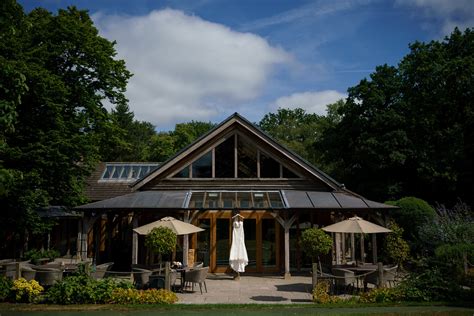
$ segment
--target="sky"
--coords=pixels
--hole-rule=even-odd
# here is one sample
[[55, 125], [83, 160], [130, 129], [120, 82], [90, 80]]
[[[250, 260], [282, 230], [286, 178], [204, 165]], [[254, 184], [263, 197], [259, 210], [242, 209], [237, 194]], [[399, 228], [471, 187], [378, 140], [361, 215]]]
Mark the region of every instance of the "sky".
[[173, 130], [175, 124], [193, 120], [219, 122], [236, 111], [254, 123], [260, 121], [266, 113], [276, 112], [278, 108], [303, 108], [308, 112], [324, 115], [327, 105], [347, 96], [347, 89], [356, 85], [374, 71], [376, 66], [386, 64], [396, 66], [409, 51], [409, 42], [441, 40], [452, 32], [455, 26], [463, 30], [468, 27], [474, 27], [474, 0], [321, 0], [317, 1], [297, 0], [180, 0], [174, 1], [142, 0], [19, 0], [27, 12], [37, 7], [43, 7], [54, 13], [71, 5], [88, 10], [102, 37], [116, 41], [117, 57], [125, 60], [128, 69], [134, 74], [129, 82], [126, 95], [137, 120], [151, 122], [159, 131]]

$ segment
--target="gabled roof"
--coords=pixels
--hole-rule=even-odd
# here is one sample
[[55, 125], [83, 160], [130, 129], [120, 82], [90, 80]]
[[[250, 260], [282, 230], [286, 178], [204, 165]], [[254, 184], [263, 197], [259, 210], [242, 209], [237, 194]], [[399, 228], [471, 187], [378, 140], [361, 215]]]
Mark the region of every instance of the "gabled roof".
[[239, 127], [243, 129], [247, 132], [275, 150], [280, 154], [294, 163], [303, 169], [308, 173], [321, 181], [333, 190], [338, 191], [345, 191], [343, 185], [339, 183], [328, 175], [315, 167], [292, 151], [280, 144], [264, 132], [249, 121], [236, 112], [218, 125], [199, 138], [163, 163], [152, 172], [145, 177], [139, 180], [132, 185], [133, 189], [137, 190], [144, 186], [148, 183], [168, 170], [177, 163], [185, 158], [191, 153], [199, 149], [211, 140], [221, 135], [224, 136], [224, 133], [228, 133], [229, 128], [235, 128]]

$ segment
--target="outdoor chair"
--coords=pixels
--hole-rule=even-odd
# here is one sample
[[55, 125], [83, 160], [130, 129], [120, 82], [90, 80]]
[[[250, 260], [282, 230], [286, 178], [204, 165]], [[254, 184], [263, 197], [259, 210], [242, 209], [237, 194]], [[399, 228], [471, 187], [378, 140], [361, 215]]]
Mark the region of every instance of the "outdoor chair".
[[207, 277], [209, 267], [201, 267], [203, 268], [199, 268], [191, 270], [185, 272], [185, 277], [186, 283], [190, 283], [192, 288], [191, 290], [194, 291], [194, 284], [199, 284], [201, 293], [202, 295], [202, 286], [204, 283], [204, 287], [207, 294], [207, 286], [205, 281]]
[[[396, 277], [396, 272], [398, 268], [398, 264], [394, 266], [389, 268], [384, 268], [383, 271], [383, 278], [384, 282], [383, 286], [386, 286], [387, 284], [391, 287], [393, 287], [395, 283]], [[364, 288], [367, 289], [367, 284], [373, 284], [374, 286], [378, 286], [379, 284], [379, 272], [380, 271], [376, 270], [366, 275], [364, 281]]]
[[135, 287], [142, 289], [148, 287], [149, 281], [152, 274], [152, 271], [146, 269], [136, 268], [132, 268], [133, 278]]
[[195, 262], [191, 268], [191, 269], [202, 268], [203, 266], [203, 262]]
[[109, 263], [104, 263], [96, 266], [95, 268], [95, 272], [92, 272], [91, 274], [92, 278], [96, 279], [103, 279], [105, 276], [107, 271], [111, 270], [112, 266], [113, 266], [114, 262], [107, 262]]
[[354, 272], [346, 269], [337, 268], [333, 268], [332, 271], [334, 275], [336, 288], [341, 289], [341, 288], [345, 290], [349, 288], [350, 287], [355, 288], [357, 281], [356, 277]]
[[22, 277], [28, 281], [35, 279], [36, 275], [36, 270], [35, 270], [30, 266], [25, 266], [21, 267], [21, 277]]
[[36, 268], [35, 279], [43, 286], [44, 286], [48, 287], [53, 285], [57, 282], [62, 280], [62, 270], [51, 268]]

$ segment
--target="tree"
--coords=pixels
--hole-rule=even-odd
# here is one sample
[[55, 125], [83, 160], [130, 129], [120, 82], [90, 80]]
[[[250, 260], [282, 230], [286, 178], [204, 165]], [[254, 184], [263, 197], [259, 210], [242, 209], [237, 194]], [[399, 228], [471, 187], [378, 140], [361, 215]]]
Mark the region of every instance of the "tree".
[[337, 110], [341, 120], [336, 125], [325, 130], [317, 149], [322, 152], [325, 163], [332, 163], [336, 165], [334, 176], [359, 193], [374, 199], [398, 198], [409, 195], [415, 195], [430, 201], [450, 202], [459, 197], [471, 203], [474, 192], [472, 170], [474, 127], [474, 99], [472, 95], [474, 64], [474, 34], [469, 28], [463, 33], [456, 29], [443, 42], [433, 41], [427, 44], [416, 42], [410, 46], [410, 53], [404, 57], [397, 67], [385, 65], [376, 67], [369, 79], [362, 79], [357, 86], [350, 88], [346, 103]]
[[329, 121], [323, 117], [314, 114], [308, 113], [303, 109], [299, 108], [295, 109], [289, 109], [279, 108], [276, 113], [267, 113], [258, 124], [260, 128], [282, 144], [290, 149], [313, 164], [318, 165], [320, 161], [314, 145], [320, 138], [323, 130], [328, 125]]
[[391, 221], [387, 227], [393, 231], [385, 237], [385, 242], [384, 247], [385, 253], [387, 258], [392, 260], [398, 265], [399, 269], [402, 268], [402, 264], [409, 258], [410, 248], [407, 242], [403, 239], [403, 235], [404, 229], [397, 225], [397, 222]]
[[[0, 103], [2, 114], [0, 170], [1, 179], [0, 202], [2, 206], [0, 217], [2, 240], [19, 240], [20, 236], [26, 237], [31, 233], [39, 233], [47, 228], [36, 214], [36, 209], [50, 205], [73, 206], [85, 202], [82, 192], [83, 180], [93, 167], [98, 157], [99, 150], [97, 143], [101, 130], [108, 121], [107, 112], [103, 106], [105, 100], [113, 104], [123, 104], [127, 102], [124, 93], [130, 74], [126, 69], [124, 61], [115, 59], [114, 43], [100, 37], [88, 14], [73, 7], [58, 11], [56, 16], [43, 9], [36, 9], [26, 15], [16, 1], [8, 0], [3, 2], [0, 14], [1, 39], [0, 44]], [[21, 247], [10, 245], [12, 251]]]
[[175, 233], [169, 228], [165, 227], [157, 227], [152, 229], [150, 233], [146, 236], [145, 241], [145, 245], [153, 252], [161, 257], [163, 255], [169, 254], [175, 249], [177, 241], [177, 237]]
[[322, 269], [320, 260], [319, 256], [328, 254], [332, 247], [332, 238], [321, 229], [315, 228], [310, 228], [303, 231], [301, 235], [301, 240], [300, 240], [302, 248], [312, 259], [313, 265], [313, 289], [316, 284], [316, 278], [317, 272], [315, 263], [317, 258], [319, 263], [321, 272], [322, 274]]
[[160, 132], [152, 137], [148, 156], [148, 160], [162, 162], [166, 160], [204, 134], [214, 127], [216, 125], [210, 122], [191, 121], [187, 123], [182, 123], [176, 124], [174, 131], [164, 132]]
[[412, 253], [417, 255], [421, 251], [420, 246], [419, 234], [421, 227], [430, 222], [436, 217], [436, 211], [426, 201], [413, 197], [405, 197], [396, 201], [389, 201], [385, 203], [387, 204], [400, 207], [396, 210], [393, 210], [391, 214], [396, 223], [403, 228], [403, 238], [409, 242], [411, 246]]

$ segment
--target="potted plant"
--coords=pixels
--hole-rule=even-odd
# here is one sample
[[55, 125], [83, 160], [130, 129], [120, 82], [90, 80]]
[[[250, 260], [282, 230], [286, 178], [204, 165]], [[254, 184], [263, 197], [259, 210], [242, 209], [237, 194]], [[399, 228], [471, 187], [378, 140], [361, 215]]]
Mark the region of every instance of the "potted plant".
[[317, 266], [316, 259], [319, 264], [321, 272], [322, 272], [321, 264], [320, 259], [320, 255], [327, 255], [332, 248], [332, 238], [322, 230], [317, 228], [310, 228], [305, 230], [304, 230], [301, 236], [301, 245], [303, 250], [312, 258], [313, 280], [313, 288], [316, 284], [317, 270]]
[[159, 256], [161, 262], [163, 255], [168, 255], [172, 253], [176, 246], [177, 242], [177, 237], [175, 233], [170, 229], [166, 227], [158, 227], [153, 229], [152, 229], [150, 233], [146, 236], [145, 240], [145, 244], [151, 251]]

